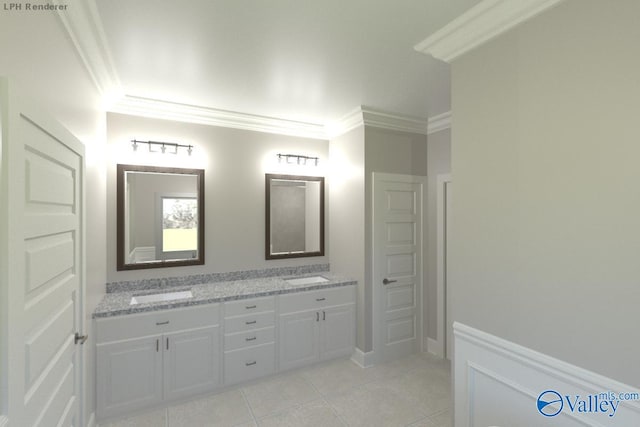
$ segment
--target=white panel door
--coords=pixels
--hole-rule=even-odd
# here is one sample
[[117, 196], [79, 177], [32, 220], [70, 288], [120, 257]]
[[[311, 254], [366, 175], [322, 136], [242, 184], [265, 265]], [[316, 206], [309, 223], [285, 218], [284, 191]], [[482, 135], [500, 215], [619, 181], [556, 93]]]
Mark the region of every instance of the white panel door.
[[372, 269], [374, 310], [374, 351], [379, 362], [395, 359], [421, 350], [422, 344], [422, 317], [423, 247], [423, 207], [426, 178], [416, 176], [381, 174], [374, 173], [373, 183], [373, 265]]
[[215, 326], [165, 335], [163, 340], [164, 352], [164, 399], [175, 399], [206, 391], [212, 390], [220, 384], [220, 337], [219, 326]]
[[296, 313], [280, 315], [279, 324], [279, 369], [284, 370], [306, 365], [315, 362], [319, 359], [319, 330], [320, 312], [316, 310], [310, 310]]
[[2, 223], [7, 245], [1, 255], [4, 259], [2, 275], [7, 297], [1, 308], [6, 311], [7, 335], [1, 351], [7, 351], [9, 363], [7, 374], [8, 392], [6, 398], [10, 424], [17, 426], [81, 425], [82, 398], [80, 388], [82, 383], [81, 352], [73, 336], [82, 329], [83, 307], [84, 255], [83, 210], [84, 146], [66, 130], [31, 103], [15, 93], [5, 80], [0, 80], [2, 135], [2, 191], [7, 193], [3, 208]]
[[97, 345], [97, 415], [99, 419], [146, 407], [161, 402], [163, 397], [163, 337], [158, 335], [148, 337], [119, 341]]
[[321, 321], [321, 335], [320, 342], [321, 346], [320, 350], [322, 359], [332, 359], [337, 357], [351, 355], [353, 351], [355, 343], [355, 308], [354, 304], [340, 306], [327, 308], [322, 310]]

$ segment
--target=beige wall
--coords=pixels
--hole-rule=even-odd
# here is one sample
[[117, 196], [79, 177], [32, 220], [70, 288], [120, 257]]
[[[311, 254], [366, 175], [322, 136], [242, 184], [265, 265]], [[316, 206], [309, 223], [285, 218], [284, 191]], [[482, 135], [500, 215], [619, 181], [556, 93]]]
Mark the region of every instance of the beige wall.
[[640, 261], [640, 193], [637, 186], [640, 181], [640, 127], [640, 58], [638, 54], [640, 2], [633, 0], [570, 0], [455, 61], [452, 67], [452, 103], [453, 107], [452, 164], [455, 192], [453, 200], [453, 227], [450, 280], [454, 319], [469, 325], [634, 386], [640, 386], [640, 370], [636, 369], [640, 345], [637, 328], [640, 323]]
[[0, 75], [9, 77], [11, 83], [17, 85], [21, 92], [39, 104], [84, 143], [86, 148], [86, 238], [87, 242], [86, 297], [87, 303], [84, 330], [90, 337], [84, 347], [86, 352], [87, 416], [94, 411], [93, 348], [91, 314], [97, 303], [103, 294], [106, 275], [105, 263], [106, 249], [104, 245], [91, 243], [105, 241], [105, 195], [104, 164], [102, 154], [105, 142], [105, 118], [99, 94], [61, 24], [55, 12], [32, 13], [3, 11], [0, 15]]
[[[138, 117], [109, 113], [107, 121], [108, 146], [107, 251], [108, 281], [133, 280], [148, 278], [177, 276], [329, 262], [328, 250], [325, 257], [300, 258], [287, 260], [265, 260], [265, 173], [310, 174], [325, 175], [329, 145], [328, 141], [294, 137], [210, 126]], [[205, 265], [199, 266], [163, 268], [147, 270], [116, 271], [116, 194], [115, 185], [117, 163], [140, 164], [205, 169]], [[193, 155], [149, 154], [146, 145], [140, 145], [137, 152], [132, 152], [130, 140], [134, 139], [174, 142], [195, 145]], [[277, 152], [301, 154], [320, 157], [320, 167], [309, 166], [304, 169], [277, 163]]]
[[425, 323], [424, 335], [435, 340], [437, 336], [437, 302], [438, 298], [437, 287], [437, 273], [439, 267], [437, 263], [437, 179], [439, 174], [449, 174], [451, 170], [451, 132], [449, 128], [428, 135], [427, 164], [428, 173], [427, 206], [427, 256], [425, 290], [424, 295]]

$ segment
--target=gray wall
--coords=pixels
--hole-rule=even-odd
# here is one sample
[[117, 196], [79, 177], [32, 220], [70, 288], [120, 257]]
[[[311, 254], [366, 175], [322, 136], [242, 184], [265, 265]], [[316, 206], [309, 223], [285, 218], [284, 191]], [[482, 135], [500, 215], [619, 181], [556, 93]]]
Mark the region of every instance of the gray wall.
[[637, 387], [640, 385], [638, 326], [640, 322], [640, 261], [640, 191], [640, 129], [640, 57], [638, 53], [640, 4], [637, 0], [569, 0], [455, 61], [452, 67], [452, 103], [453, 107], [452, 166], [454, 185], [450, 282], [455, 320]]
[[18, 85], [22, 93], [28, 96], [60, 122], [86, 145], [86, 200], [86, 239], [88, 243], [86, 251], [86, 303], [85, 332], [89, 334], [89, 339], [83, 347], [86, 353], [85, 371], [87, 398], [87, 416], [94, 411], [93, 340], [91, 314], [103, 294], [106, 275], [105, 263], [106, 249], [104, 245], [93, 245], [89, 243], [105, 241], [105, 189], [104, 170], [105, 118], [100, 95], [95, 87], [55, 12], [34, 13], [2, 11], [0, 18], [0, 75], [9, 77], [10, 81]]
[[427, 175], [427, 137], [423, 135], [362, 126], [330, 142], [330, 156], [332, 164], [331, 189], [331, 233], [332, 239], [331, 260], [332, 268], [338, 272], [344, 272], [358, 279], [358, 309], [357, 318], [358, 326], [357, 347], [365, 353], [373, 349], [372, 283], [371, 279], [372, 239], [371, 231], [372, 227], [372, 173], [377, 172], [416, 175]]
[[[109, 113], [107, 117], [107, 128], [109, 152], [107, 205], [108, 221], [107, 255], [108, 281], [131, 280], [153, 277], [167, 277], [216, 272], [222, 272], [329, 262], [329, 256], [286, 260], [265, 260], [265, 173], [281, 173], [302, 174], [302, 169], [291, 169], [291, 165], [277, 164], [277, 152], [289, 152], [316, 156], [320, 157], [320, 167], [308, 167], [304, 169], [310, 175], [327, 173], [323, 166], [327, 164], [329, 141], [285, 136], [226, 128], [153, 119]], [[131, 163], [189, 168], [205, 168], [205, 265], [116, 272], [116, 247], [115, 184], [117, 163]], [[149, 154], [143, 144], [133, 153], [130, 142], [134, 137], [139, 140], [149, 140], [175, 142], [195, 145], [194, 155]]]
[[364, 259], [365, 255], [365, 207], [364, 200], [365, 196], [364, 153], [364, 127], [361, 126], [330, 141], [330, 158], [332, 169], [328, 185], [328, 190], [330, 203], [329, 212], [329, 234], [331, 238], [329, 245], [331, 253], [331, 267], [332, 271], [352, 277], [358, 281], [357, 302], [357, 337], [356, 344], [361, 350], [365, 349], [365, 331], [371, 326], [365, 320], [368, 309], [365, 305]]
[[428, 171], [427, 208], [427, 251], [426, 280], [423, 305], [426, 309], [424, 336], [436, 339], [437, 335], [437, 301], [438, 297], [437, 288], [437, 274], [439, 266], [437, 264], [437, 175], [442, 174], [447, 174], [451, 172], [451, 130], [445, 129], [428, 135], [427, 166]]

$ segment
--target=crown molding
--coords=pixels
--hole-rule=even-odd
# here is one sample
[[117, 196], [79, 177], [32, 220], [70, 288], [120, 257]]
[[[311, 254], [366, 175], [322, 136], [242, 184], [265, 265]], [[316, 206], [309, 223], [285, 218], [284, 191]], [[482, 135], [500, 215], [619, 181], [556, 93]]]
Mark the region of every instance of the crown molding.
[[428, 121], [415, 117], [402, 115], [370, 108], [371, 107], [360, 106], [344, 116], [337, 122], [327, 126], [327, 136], [334, 137], [345, 133], [360, 126], [366, 126], [390, 130], [422, 134], [428, 134]]
[[451, 128], [451, 122], [452, 114], [450, 110], [443, 113], [430, 117], [429, 116], [428, 122], [427, 133], [430, 134]]
[[415, 46], [415, 50], [432, 56], [446, 62], [450, 62], [462, 55], [550, 8], [555, 6], [565, 0], [484, 0]]
[[211, 108], [126, 95], [110, 107], [109, 111], [119, 113], [145, 117], [240, 129], [246, 130], [317, 139], [328, 139], [324, 126], [320, 124], [296, 121]]
[[[108, 94], [119, 90], [120, 82], [114, 66], [100, 17], [94, 0], [84, 0], [79, 2], [75, 2], [72, 7], [57, 11], [58, 16], [61, 21], [96, 87], [101, 94]], [[67, 3], [60, 0], [54, 0], [53, 3], [59, 5]]]

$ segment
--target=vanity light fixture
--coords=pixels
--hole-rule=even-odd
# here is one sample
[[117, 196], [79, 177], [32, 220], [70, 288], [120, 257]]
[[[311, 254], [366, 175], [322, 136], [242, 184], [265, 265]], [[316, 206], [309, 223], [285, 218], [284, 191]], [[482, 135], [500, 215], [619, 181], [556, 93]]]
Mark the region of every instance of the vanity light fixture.
[[148, 141], [140, 141], [135, 139], [131, 141], [132, 145], [133, 151], [137, 151], [138, 147], [138, 144], [147, 144], [149, 152], [159, 152], [151, 148], [159, 146], [160, 150], [163, 154], [167, 152], [167, 147], [172, 150], [168, 152], [172, 154], [177, 154], [179, 148], [186, 148], [189, 156], [191, 155], [194, 147], [191, 145], [186, 145], [175, 143], [170, 142]]
[[278, 153], [277, 155], [279, 163], [282, 163], [283, 158], [287, 164], [307, 165], [307, 161], [313, 161], [315, 166], [318, 166], [319, 161], [319, 157], [311, 157], [303, 155], [291, 154], [282, 154]]

